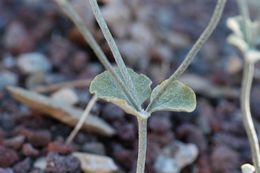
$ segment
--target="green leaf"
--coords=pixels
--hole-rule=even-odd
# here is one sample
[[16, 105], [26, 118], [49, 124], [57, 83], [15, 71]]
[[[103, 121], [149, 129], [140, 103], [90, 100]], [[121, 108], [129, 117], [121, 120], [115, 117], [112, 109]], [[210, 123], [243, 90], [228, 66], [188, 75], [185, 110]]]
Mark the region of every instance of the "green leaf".
[[[91, 83], [90, 87], [90, 91], [92, 94], [96, 94], [97, 98], [103, 99], [109, 102], [111, 102], [120, 107], [126, 112], [133, 115], [138, 115], [140, 114], [131, 103], [126, 96], [116, 80], [114, 78], [108, 71], [105, 71], [94, 78], [94, 79]], [[135, 88], [135, 96], [134, 96], [137, 102], [137, 104], [141, 106], [145, 100], [146, 100], [150, 97], [151, 91], [151, 81], [149, 78], [142, 74], [138, 74], [133, 71], [134, 70], [127, 68]], [[118, 68], [115, 68], [116, 73], [120, 73]]]
[[[192, 112], [196, 107], [196, 96], [194, 92], [191, 88], [177, 80], [172, 81], [170, 84], [162, 94], [157, 100], [154, 100], [153, 104], [148, 106], [149, 107], [149, 113], [151, 113], [157, 111], [173, 111], [178, 112], [182, 111], [187, 112]], [[153, 100], [162, 87], [166, 84], [168, 80], [166, 80], [156, 87], [152, 92], [151, 97], [151, 101]]]

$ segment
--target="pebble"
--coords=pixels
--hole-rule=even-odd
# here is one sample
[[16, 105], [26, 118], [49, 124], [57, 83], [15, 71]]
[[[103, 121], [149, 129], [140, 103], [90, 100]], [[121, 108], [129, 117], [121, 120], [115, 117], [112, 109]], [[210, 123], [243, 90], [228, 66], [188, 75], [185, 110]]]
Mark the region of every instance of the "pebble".
[[199, 151], [196, 145], [192, 144], [188, 144], [178, 143], [178, 151], [176, 153], [175, 157], [178, 167], [182, 169], [183, 168], [188, 165], [192, 163], [197, 159], [199, 152]]
[[79, 51], [78, 53], [77, 51], [73, 57], [72, 66], [74, 72], [79, 72], [86, 68], [86, 66], [88, 62], [89, 57], [87, 55], [85, 52], [81, 52]]
[[236, 74], [242, 70], [243, 66], [243, 64], [242, 59], [241, 59], [237, 57], [230, 57], [227, 62], [226, 69], [227, 72], [231, 75], [232, 75]]
[[206, 151], [207, 149], [207, 142], [205, 137], [202, 131], [202, 130], [195, 126], [191, 124], [182, 124], [184, 125], [179, 126], [177, 130], [177, 137], [182, 139], [190, 143], [194, 143], [198, 147], [200, 151]]
[[170, 47], [167, 45], [158, 45], [157, 47], [156, 45], [154, 49], [153, 47], [151, 54], [155, 60], [161, 60], [159, 61], [167, 63], [172, 62], [170, 61], [174, 58], [174, 54], [171, 48], [172, 47]]
[[102, 117], [106, 120], [110, 122], [112, 122], [116, 120], [118, 120], [122, 118], [123, 118], [124, 114], [124, 111], [117, 106], [113, 104], [109, 104], [109, 103], [105, 105], [102, 110]]
[[59, 141], [54, 141], [56, 142], [52, 142], [48, 144], [47, 150], [50, 152], [52, 152], [62, 154], [69, 154], [74, 150], [72, 146], [65, 144], [64, 143]]
[[29, 158], [24, 159], [23, 161], [19, 162], [13, 167], [14, 173], [28, 173], [31, 167], [31, 159]]
[[255, 171], [255, 167], [253, 165], [249, 164], [243, 164], [241, 167], [242, 173], [254, 173]]
[[46, 130], [34, 130], [34, 131], [26, 129], [20, 129], [20, 130], [19, 134], [20, 133], [26, 137], [27, 139], [33, 146], [38, 147], [43, 147], [47, 145], [48, 145], [48, 144], [51, 140], [51, 136], [50, 131]]
[[8, 168], [4, 169], [5, 168], [0, 168], [0, 173], [14, 173], [12, 169]]
[[114, 32], [117, 37], [121, 38], [126, 36], [128, 32], [129, 24], [131, 23], [130, 18], [131, 20], [131, 13], [130, 9], [126, 4], [124, 1], [116, 0], [114, 0], [112, 1], [102, 8], [102, 12], [104, 17], [112, 31]]
[[31, 157], [37, 157], [39, 155], [39, 151], [33, 147], [30, 143], [26, 143], [28, 144], [24, 144], [22, 149], [22, 153], [26, 156]]
[[142, 44], [142, 46], [148, 48], [154, 45], [156, 41], [154, 35], [154, 34], [148, 25], [147, 25], [143, 22], [136, 22], [131, 25], [130, 30], [129, 32], [133, 39], [134, 40]]
[[6, 68], [11, 68], [15, 66], [16, 64], [16, 60], [12, 55], [8, 54], [6, 56], [5, 54], [2, 61], [2, 65]]
[[211, 156], [211, 160], [212, 166], [214, 172], [219, 172], [224, 173], [235, 172], [236, 169], [238, 164], [239, 164], [239, 157], [238, 153], [226, 146], [220, 146], [222, 145], [215, 147]]
[[198, 156], [199, 152], [198, 148], [193, 144], [184, 144], [180, 142], [176, 142], [170, 144], [162, 149], [161, 154], [156, 158], [155, 165], [154, 165], [156, 170], [160, 173], [178, 173], [186, 166], [194, 162]]
[[172, 131], [168, 131], [164, 133], [152, 133], [148, 134], [148, 138], [150, 142], [153, 142], [159, 144], [160, 146], [164, 146], [170, 143], [174, 138], [174, 133], [173, 135]]
[[33, 169], [28, 173], [44, 173], [44, 171], [40, 169]]
[[13, 21], [7, 26], [6, 31], [4, 35], [4, 46], [8, 49], [12, 51], [12, 53], [20, 53], [28, 51], [32, 49], [34, 45], [34, 41], [29, 34], [23, 23], [17, 21]]
[[69, 88], [65, 88], [61, 89], [51, 95], [51, 99], [52, 99], [57, 102], [61, 102], [69, 105], [73, 105], [79, 102], [79, 99], [76, 93], [73, 89]]
[[103, 155], [105, 155], [105, 147], [102, 143], [96, 142], [93, 142], [89, 143], [84, 144], [83, 148], [82, 146], [82, 151], [92, 154]]
[[126, 124], [125, 124], [121, 126], [119, 132], [118, 130], [118, 135], [121, 140], [126, 141], [134, 141], [136, 138], [136, 126], [135, 128], [134, 124], [130, 123]]
[[[127, 64], [130, 66], [140, 65], [141, 62], [145, 64], [145, 61], [147, 64], [147, 60], [146, 57], [148, 57], [148, 53], [146, 48], [142, 46], [142, 43], [140, 43], [134, 40], [117, 40], [120, 51], [122, 54], [126, 59]], [[141, 57], [143, 58], [140, 58]]]
[[118, 167], [117, 167], [112, 159], [108, 157], [95, 155], [90, 154], [80, 153], [77, 152], [77, 153], [72, 154], [79, 159], [81, 163], [81, 168], [84, 173], [113, 173], [118, 171]]
[[114, 144], [112, 147], [113, 151], [113, 159], [114, 157], [116, 161], [125, 168], [127, 169], [131, 169], [134, 163], [135, 163], [136, 157], [136, 153], [131, 150], [127, 149], [122, 146], [118, 144]]
[[33, 167], [41, 170], [45, 170], [46, 169], [47, 161], [46, 163], [46, 158], [44, 157], [40, 157], [42, 158], [38, 158], [34, 163]]
[[4, 141], [4, 145], [7, 147], [17, 150], [22, 146], [25, 140], [25, 137], [21, 135], [17, 135], [19, 136], [16, 136], [12, 138], [8, 139]]
[[165, 34], [165, 38], [173, 48], [179, 49], [183, 48], [187, 48], [191, 43], [191, 41], [189, 37], [185, 34], [179, 32], [175, 32], [173, 31]]
[[28, 74], [32, 74], [38, 72], [46, 72], [50, 70], [51, 69], [51, 65], [49, 61], [46, 56], [40, 53], [36, 52], [32, 52], [30, 53], [25, 53], [18, 56], [17, 64], [20, 70], [25, 73]]
[[169, 119], [170, 118], [159, 116], [152, 116], [150, 120], [149, 121], [149, 128], [153, 131], [159, 133], [164, 133], [168, 131], [172, 128], [172, 125]]
[[57, 154], [51, 153], [49, 153], [46, 160], [47, 161], [46, 170], [45, 168], [46, 173], [80, 173], [80, 162], [77, 157], [70, 155], [66, 156], [62, 156]]
[[17, 154], [14, 150], [6, 148], [7, 147], [0, 146], [0, 167], [8, 167], [15, 163], [18, 159], [18, 155]]
[[45, 73], [41, 72], [37, 72], [35, 73], [34, 73], [30, 75], [26, 78], [26, 87], [30, 89], [34, 89], [36, 87], [45, 83]]
[[4, 89], [7, 86], [13, 85], [17, 85], [18, 81], [18, 78], [16, 74], [8, 71], [2, 71], [4, 72], [0, 72], [0, 90]]
[[160, 155], [160, 156], [156, 159], [155, 168], [158, 172], [159, 173], [179, 173], [180, 171], [180, 169], [179, 169], [175, 160], [176, 159], [165, 157]]

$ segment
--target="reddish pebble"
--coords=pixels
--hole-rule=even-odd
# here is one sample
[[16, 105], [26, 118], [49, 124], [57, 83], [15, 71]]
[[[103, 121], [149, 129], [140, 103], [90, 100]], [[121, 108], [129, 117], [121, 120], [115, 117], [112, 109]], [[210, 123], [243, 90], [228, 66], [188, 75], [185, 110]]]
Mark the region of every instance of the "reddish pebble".
[[51, 135], [49, 131], [45, 130], [33, 130], [35, 131], [26, 129], [20, 129], [20, 133], [24, 135], [31, 144], [36, 147], [43, 147], [48, 145], [48, 144], [51, 140]]
[[26, 143], [28, 144], [24, 144], [23, 147], [22, 151], [25, 156], [32, 157], [37, 157], [39, 155], [39, 151], [33, 147], [30, 143]]
[[170, 122], [169, 118], [168, 118], [164, 116], [163, 117], [161, 116], [152, 116], [149, 122], [149, 126], [152, 131], [159, 133], [164, 133], [171, 130], [172, 126], [171, 122]]
[[16, 152], [14, 150], [6, 148], [7, 147], [1, 146], [0, 147], [0, 167], [5, 168], [10, 166], [15, 162], [18, 160], [18, 156]]
[[74, 150], [72, 146], [62, 143], [64, 142], [57, 141], [56, 142], [52, 142], [48, 144], [47, 150], [50, 152], [52, 152], [62, 154], [70, 154]]

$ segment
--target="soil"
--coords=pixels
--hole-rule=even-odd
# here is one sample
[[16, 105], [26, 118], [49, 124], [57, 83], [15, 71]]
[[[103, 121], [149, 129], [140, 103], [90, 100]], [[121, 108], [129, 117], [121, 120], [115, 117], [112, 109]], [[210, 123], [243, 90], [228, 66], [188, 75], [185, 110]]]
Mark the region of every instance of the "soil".
[[[39, 158], [46, 157], [47, 161], [45, 173], [80, 173], [80, 163], [71, 153], [75, 151], [80, 151], [106, 155], [112, 158], [119, 167], [121, 172], [134, 173], [137, 155], [137, 126], [135, 117], [128, 115], [114, 105], [100, 101], [95, 106], [93, 113], [103, 119], [116, 129], [117, 134], [113, 137], [104, 137], [81, 131], [70, 146], [63, 143], [73, 129], [62, 123], [42, 115], [15, 101], [3, 86], [7, 83], [29, 89], [33, 89], [39, 86], [46, 86], [57, 83], [82, 79], [91, 79], [104, 70], [89, 47], [84, 41], [80, 33], [52, 0], [39, 1], [23, 0], [0, 0], [0, 75], [8, 72], [0, 86], [0, 173], [41, 173], [41, 170], [33, 166]], [[131, 8], [131, 3], [126, 3], [130, 14], [124, 21], [114, 19], [109, 8], [107, 19], [124, 57], [129, 65], [137, 71], [144, 73], [153, 79], [155, 85], [170, 75], [178, 66], [207, 23], [214, 7], [213, 1], [209, 0], [176, 0], [170, 1], [162, 0], [144, 0], [138, 5]], [[159, 112], [153, 115], [148, 124], [148, 145], [146, 169], [146, 173], [160, 173], [153, 168], [155, 161], [161, 149], [174, 141], [178, 141], [195, 144], [199, 150], [199, 156], [194, 163], [184, 168], [181, 173], [193, 171], [200, 173], [231, 173], [240, 172], [240, 165], [244, 163], [251, 163], [250, 149], [241, 118], [238, 97], [212, 96], [202, 90], [197, 95], [197, 109], [192, 113]], [[241, 55], [236, 49], [227, 43], [226, 39], [230, 32], [226, 25], [227, 18], [237, 15], [236, 4], [235, 0], [229, 0], [222, 19], [213, 35], [197, 56], [194, 62], [185, 73], [200, 77], [218, 87], [226, 87], [239, 90], [241, 81], [242, 67], [236, 64], [243, 63]], [[38, 74], [25, 72], [18, 63], [19, 56], [29, 52], [35, 52], [45, 55], [50, 65], [39, 78]], [[88, 10], [78, 8], [78, 10], [88, 21], [89, 26], [100, 45], [112, 62], [113, 58], [99, 28]], [[259, 77], [254, 80], [252, 103], [252, 109], [258, 132], [259, 130], [260, 110], [258, 106], [260, 102], [259, 92], [260, 86]], [[90, 97], [87, 87], [75, 88], [79, 100], [76, 106], [84, 109]], [[85, 0], [72, 0], [73, 5], [84, 6]], [[120, 5], [114, 5], [114, 14], [127, 14], [120, 12]], [[110, 1], [101, 0], [100, 5], [104, 8], [108, 8]], [[52, 91], [43, 94], [52, 95]], [[153, 10], [157, 9], [158, 13], [154, 14]], [[137, 51], [134, 56], [132, 50]]]

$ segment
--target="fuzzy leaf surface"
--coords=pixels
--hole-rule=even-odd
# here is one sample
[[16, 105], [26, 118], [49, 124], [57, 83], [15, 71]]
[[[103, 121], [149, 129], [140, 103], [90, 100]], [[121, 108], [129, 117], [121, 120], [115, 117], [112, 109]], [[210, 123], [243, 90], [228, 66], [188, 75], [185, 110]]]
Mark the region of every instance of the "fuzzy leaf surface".
[[[139, 113], [131, 103], [126, 96], [118, 83], [110, 73], [111, 72], [105, 71], [95, 77], [90, 86], [90, 91], [92, 94], [96, 94], [97, 97], [104, 100], [111, 102], [116, 105], [123, 109], [125, 112], [134, 115], [138, 115]], [[150, 97], [151, 91], [151, 81], [149, 78], [142, 74], [138, 74], [131, 69], [128, 68], [128, 71], [135, 88], [134, 95], [135, 93], [135, 98], [137, 102], [137, 104], [141, 106], [145, 100], [146, 100]], [[116, 73], [120, 73], [118, 68], [115, 68]]]
[[[189, 87], [181, 82], [177, 80], [172, 81], [170, 84], [158, 99], [154, 101], [154, 103], [150, 106], [149, 113], [151, 113], [157, 111], [169, 111], [182, 112], [180, 111], [187, 112], [192, 112], [196, 107], [196, 96], [193, 90]], [[157, 94], [168, 81], [169, 80], [166, 80], [156, 87], [152, 92], [151, 97], [151, 101], [154, 99]]]

